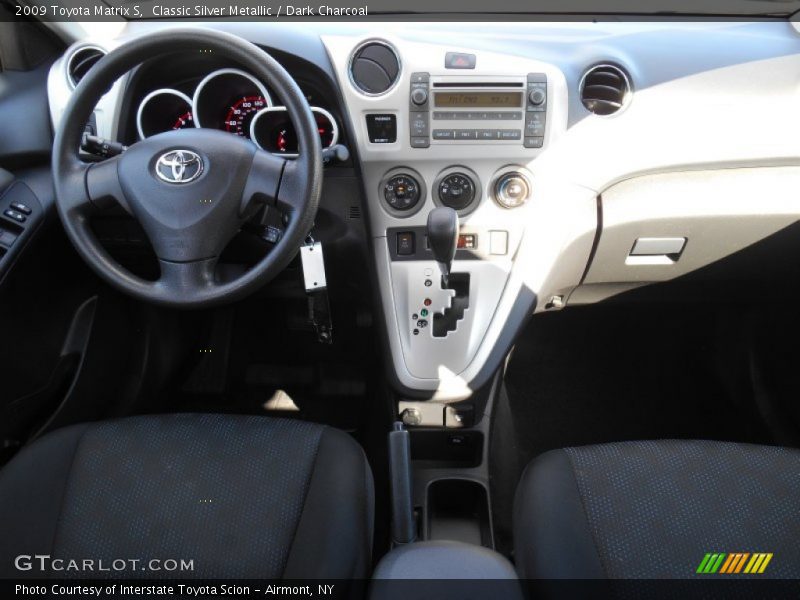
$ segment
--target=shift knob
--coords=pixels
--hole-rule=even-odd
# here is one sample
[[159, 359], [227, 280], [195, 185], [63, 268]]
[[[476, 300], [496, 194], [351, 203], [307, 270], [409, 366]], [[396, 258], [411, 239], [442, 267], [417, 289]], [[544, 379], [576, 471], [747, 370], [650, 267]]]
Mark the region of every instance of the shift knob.
[[458, 237], [459, 221], [456, 211], [448, 207], [438, 207], [429, 212], [427, 222], [427, 230], [428, 242], [436, 260], [439, 264], [442, 273], [444, 284], [447, 285], [451, 267], [456, 251]]

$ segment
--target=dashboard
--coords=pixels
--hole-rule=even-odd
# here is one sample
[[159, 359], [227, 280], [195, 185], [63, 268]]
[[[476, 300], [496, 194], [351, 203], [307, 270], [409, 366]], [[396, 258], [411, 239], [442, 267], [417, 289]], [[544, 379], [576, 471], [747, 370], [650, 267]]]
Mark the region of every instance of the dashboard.
[[[800, 127], [793, 115], [800, 99], [800, 35], [790, 21], [674, 23], [670, 22], [430, 24], [245, 23], [202, 25], [230, 31], [268, 49], [298, 82], [314, 111], [323, 145], [349, 144], [363, 197], [362, 206], [390, 357], [392, 382], [405, 398], [433, 398], [448, 402], [466, 398], [496, 371], [522, 324], [532, 314], [610, 299], [653, 284], [697, 276], [779, 233], [800, 220], [800, 206], [792, 195], [800, 184]], [[301, 152], [280, 102], [268, 85], [212, 55], [200, 53], [146, 64], [113, 87], [95, 110], [99, 135], [127, 143], [177, 127], [212, 127], [249, 138], [267, 151], [289, 156]], [[458, 285], [440, 286], [424, 229], [428, 213], [436, 206], [451, 206], [460, 216], [459, 244], [453, 269]], [[182, 24], [131, 23], [121, 39], [79, 40], [50, 71], [50, 103], [54, 125], [67, 98], [70, 57], [89, 44], [108, 50], [132, 37]], [[335, 196], [337, 182], [326, 169], [326, 189]], [[745, 293], [756, 296], [760, 288], [745, 286]], [[352, 198], [335, 198], [343, 206], [351, 206]]]

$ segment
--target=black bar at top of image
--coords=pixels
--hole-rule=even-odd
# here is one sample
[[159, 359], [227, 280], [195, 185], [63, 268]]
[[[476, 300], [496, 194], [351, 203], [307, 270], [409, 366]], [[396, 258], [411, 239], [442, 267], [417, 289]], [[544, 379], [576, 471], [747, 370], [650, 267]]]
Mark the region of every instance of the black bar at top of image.
[[154, 20], [193, 21], [223, 20], [238, 21], [310, 20], [341, 21], [584, 21], [590, 20], [607, 21], [693, 20], [700, 19], [730, 20], [786, 19], [800, 11], [800, 0], [321, 0], [317, 3], [294, 3], [283, 0], [0, 0], [0, 21], [31, 20], [59, 22], [148, 21]]

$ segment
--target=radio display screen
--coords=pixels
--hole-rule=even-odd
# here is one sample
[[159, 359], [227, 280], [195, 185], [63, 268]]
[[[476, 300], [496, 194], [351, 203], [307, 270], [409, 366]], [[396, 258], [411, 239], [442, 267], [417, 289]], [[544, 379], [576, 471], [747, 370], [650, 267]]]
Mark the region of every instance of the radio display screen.
[[437, 107], [450, 107], [454, 108], [467, 107], [492, 108], [519, 108], [522, 104], [522, 92], [435, 92], [434, 97], [434, 105]]

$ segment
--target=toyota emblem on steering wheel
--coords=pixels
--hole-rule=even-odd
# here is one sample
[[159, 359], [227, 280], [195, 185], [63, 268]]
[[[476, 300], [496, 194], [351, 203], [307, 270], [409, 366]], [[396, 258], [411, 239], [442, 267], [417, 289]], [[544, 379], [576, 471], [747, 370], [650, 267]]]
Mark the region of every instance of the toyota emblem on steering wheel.
[[188, 150], [174, 150], [161, 155], [158, 159], [155, 167], [156, 173], [160, 179], [169, 183], [180, 184], [191, 182], [199, 177], [203, 171], [203, 162], [200, 156], [195, 152]]

